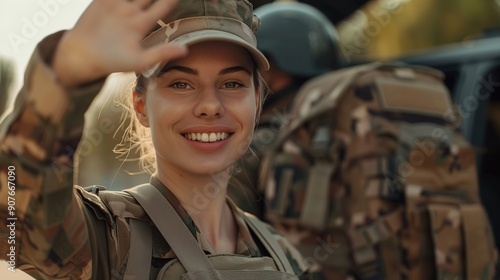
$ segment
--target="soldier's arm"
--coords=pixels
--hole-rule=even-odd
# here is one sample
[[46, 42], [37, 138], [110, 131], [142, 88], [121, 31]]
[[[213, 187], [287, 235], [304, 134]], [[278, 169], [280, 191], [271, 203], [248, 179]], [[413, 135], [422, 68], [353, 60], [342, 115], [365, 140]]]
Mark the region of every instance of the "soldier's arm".
[[0, 258], [5, 259], [11, 264], [43, 278], [67, 277], [71, 275], [76, 278], [87, 278], [91, 270], [91, 258], [88, 232], [81, 202], [74, 193], [73, 182], [73, 157], [83, 131], [84, 113], [102, 86], [103, 79], [69, 90], [61, 85], [51, 67], [54, 52], [63, 32], [48, 37], [38, 45], [26, 71], [24, 85], [16, 99], [14, 111], [0, 124], [0, 220]]
[[88, 279], [91, 272], [91, 253], [88, 228], [93, 226], [93, 220], [85, 210], [73, 187], [73, 157], [83, 130], [84, 113], [102, 85], [102, 78], [113, 72], [142, 71], [159, 61], [174, 59], [186, 53], [186, 47], [164, 44], [144, 49], [139, 43], [158, 20], [174, 7], [176, 0], [159, 0], [147, 6], [128, 1], [93, 1], [79, 19], [74, 28], [63, 35], [57, 34], [45, 39], [37, 48], [26, 71], [24, 86], [17, 98], [14, 111], [0, 126], [0, 220], [0, 258], [13, 259], [14, 265], [28, 271], [37, 270], [37, 278], [62, 278]]

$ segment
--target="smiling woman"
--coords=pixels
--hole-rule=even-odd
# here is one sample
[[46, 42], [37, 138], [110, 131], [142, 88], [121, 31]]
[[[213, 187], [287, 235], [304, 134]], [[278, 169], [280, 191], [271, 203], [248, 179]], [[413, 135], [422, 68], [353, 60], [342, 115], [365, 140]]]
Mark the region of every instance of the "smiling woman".
[[[189, 48], [189, 56], [169, 62], [156, 80], [151, 83], [146, 92], [135, 92], [133, 101], [137, 119], [142, 126], [150, 128], [156, 157], [157, 176], [168, 185], [184, 185], [184, 183], [172, 182], [172, 174], [183, 175], [186, 171], [196, 176], [198, 182], [192, 182], [189, 188], [173, 188], [173, 191], [198, 188], [207, 184], [211, 175], [226, 170], [241, 156], [241, 145], [247, 146], [251, 139], [260, 98], [253, 76], [254, 63], [251, 56], [244, 48], [234, 44], [216, 41], [199, 43]], [[200, 134], [202, 139], [194, 141], [185, 136], [192, 133]], [[216, 141], [216, 133], [223, 133], [230, 136], [220, 141]]]
[[[0, 240], [0, 257], [12, 252], [16, 255], [15, 265], [37, 279], [69, 278], [74, 279], [298, 279], [308, 279], [308, 265], [292, 245], [268, 225], [238, 209], [226, 196], [232, 165], [244, 154], [251, 140], [263, 97], [260, 72], [270, 67], [263, 54], [257, 50], [254, 33], [259, 25], [247, 0], [190, 0], [124, 1], [94, 0], [80, 18], [73, 29], [51, 35], [39, 44], [26, 71], [26, 84], [21, 91], [13, 114], [2, 123], [0, 178], [12, 167], [16, 169], [16, 247], [12, 250], [7, 240]], [[131, 71], [137, 72], [137, 84], [128, 98], [131, 106], [127, 112], [134, 114], [128, 134], [133, 144], [142, 151], [146, 164], [152, 175], [149, 183], [118, 192], [93, 187], [87, 190], [73, 184], [73, 172], [58, 173], [58, 168], [72, 163], [75, 149], [81, 139], [85, 111], [99, 91], [105, 78], [112, 73]], [[6, 202], [5, 182], [0, 182], [0, 218], [11, 219]], [[8, 235], [10, 228], [0, 226], [0, 236]]]
[[[130, 120], [129, 128], [119, 151], [126, 157], [131, 141], [142, 153], [141, 161], [144, 169], [152, 173], [156, 172], [157, 164], [165, 164], [157, 161], [166, 157], [161, 154], [183, 153], [173, 157], [187, 160], [192, 162], [197, 158], [197, 154], [204, 155], [204, 159], [198, 157], [196, 169], [202, 171], [203, 164], [213, 168], [225, 169], [244, 154], [252, 135], [255, 122], [259, 114], [264, 90], [260, 81], [258, 69], [250, 54], [245, 48], [225, 42], [205, 42], [191, 46], [189, 56], [169, 63], [160, 70], [157, 76], [147, 79], [140, 75], [136, 84], [133, 102], [129, 102], [129, 108], [126, 112], [134, 114], [138, 113], [136, 117], [125, 117], [124, 120]], [[152, 149], [151, 141], [136, 141], [140, 139], [151, 139], [150, 134], [167, 128], [164, 123], [171, 118], [175, 123], [171, 129], [175, 136], [180, 136], [191, 141], [186, 142], [188, 149], [177, 149], [172, 146], [175, 141], [156, 140], [156, 149]], [[232, 154], [230, 161], [216, 167], [212, 154], [218, 151]], [[149, 122], [154, 113], [163, 112], [164, 116], [155, 118], [163, 122], [159, 124]], [[147, 115], [143, 108], [148, 107]]]

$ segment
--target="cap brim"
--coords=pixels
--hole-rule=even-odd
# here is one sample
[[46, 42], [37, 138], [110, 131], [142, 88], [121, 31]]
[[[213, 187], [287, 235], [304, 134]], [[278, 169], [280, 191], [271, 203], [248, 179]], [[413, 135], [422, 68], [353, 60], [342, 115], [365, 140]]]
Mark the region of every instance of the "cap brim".
[[[232, 43], [243, 47], [247, 49], [252, 56], [257, 65], [260, 70], [269, 70], [269, 63], [267, 59], [262, 52], [259, 51], [256, 47], [237, 36], [233, 34], [224, 31], [216, 30], [206, 29], [204, 30], [200, 30], [188, 33], [180, 36], [171, 41], [176, 43], [183, 44], [187, 46], [203, 42], [212, 41], [220, 41]], [[154, 68], [149, 70], [149, 75], [154, 74], [150, 72], [156, 73], [157, 71], [161, 70], [166, 63], [158, 63]]]

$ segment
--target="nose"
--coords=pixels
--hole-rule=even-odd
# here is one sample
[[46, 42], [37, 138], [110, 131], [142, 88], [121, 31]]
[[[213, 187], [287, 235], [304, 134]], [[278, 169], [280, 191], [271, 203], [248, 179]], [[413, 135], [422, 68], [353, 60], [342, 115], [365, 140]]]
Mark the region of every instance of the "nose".
[[198, 99], [194, 111], [195, 116], [203, 118], [217, 118], [223, 115], [224, 111], [224, 107], [221, 98], [217, 92], [217, 89], [206, 89], [198, 95]]

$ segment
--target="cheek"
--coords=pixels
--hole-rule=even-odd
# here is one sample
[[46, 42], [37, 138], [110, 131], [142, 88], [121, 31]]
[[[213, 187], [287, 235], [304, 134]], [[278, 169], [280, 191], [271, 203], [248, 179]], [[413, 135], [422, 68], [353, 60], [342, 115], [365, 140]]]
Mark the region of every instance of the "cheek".
[[176, 108], [168, 108], [170, 103], [163, 99], [157, 94], [151, 92], [147, 99], [146, 106], [147, 110], [146, 111], [148, 119], [150, 123], [152, 129], [160, 123], [167, 122], [169, 114], [166, 112], [172, 112]]

